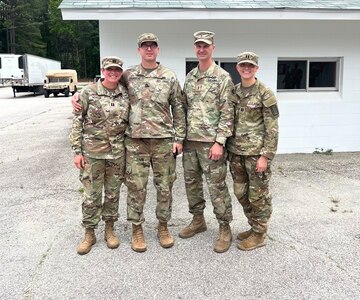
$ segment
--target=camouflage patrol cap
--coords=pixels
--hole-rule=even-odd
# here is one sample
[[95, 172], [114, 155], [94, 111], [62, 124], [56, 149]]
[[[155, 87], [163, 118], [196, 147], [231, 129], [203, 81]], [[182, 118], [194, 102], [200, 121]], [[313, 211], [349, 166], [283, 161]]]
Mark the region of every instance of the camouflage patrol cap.
[[114, 56], [103, 57], [101, 64], [103, 69], [106, 69], [112, 67], [116, 67], [121, 69], [122, 71], [123, 69], [123, 60], [122, 62], [121, 58]]
[[209, 45], [212, 45], [214, 42], [214, 37], [215, 33], [208, 31], [199, 31], [194, 33], [194, 44], [198, 42], [203, 42]]
[[157, 46], [159, 41], [158, 38], [155, 34], [151, 33], [144, 33], [140, 35], [137, 40], [138, 44], [138, 48], [139, 47], [145, 42], [153, 42], [157, 44]]
[[249, 63], [253, 65], [258, 66], [258, 55], [252, 52], [241, 52], [237, 57], [237, 64], [244, 63]]

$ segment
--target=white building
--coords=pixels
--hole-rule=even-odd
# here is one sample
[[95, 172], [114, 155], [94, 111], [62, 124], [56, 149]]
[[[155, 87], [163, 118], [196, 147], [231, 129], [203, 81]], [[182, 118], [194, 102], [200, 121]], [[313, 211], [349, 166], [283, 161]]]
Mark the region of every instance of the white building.
[[193, 50], [193, 32], [200, 30], [207, 30], [215, 32], [215, 60], [232, 74], [234, 81], [238, 80], [234, 69], [237, 53], [244, 51], [254, 51], [260, 56], [258, 78], [275, 91], [279, 102], [280, 116], [280, 130], [279, 153], [312, 153], [316, 148], [331, 149], [336, 152], [343, 151], [360, 151], [360, 1], [294, 1], [274, 0], [270, 1], [194, 0], [185, 1], [159, 0], [105, 0], [99, 1], [77, 0], [63, 0], [60, 6], [64, 20], [99, 20], [100, 40], [100, 56], [117, 55], [123, 58], [126, 66], [138, 64], [140, 59], [137, 53], [137, 37], [144, 32], [154, 32], [159, 38], [160, 53], [159, 61], [176, 72], [180, 81], [184, 82], [187, 67], [190, 68], [196, 60]]

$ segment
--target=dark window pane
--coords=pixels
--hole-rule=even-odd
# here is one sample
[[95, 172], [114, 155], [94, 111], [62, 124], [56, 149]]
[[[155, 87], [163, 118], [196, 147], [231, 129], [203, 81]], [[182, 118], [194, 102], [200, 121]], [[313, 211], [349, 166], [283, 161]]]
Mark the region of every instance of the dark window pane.
[[278, 68], [277, 85], [277, 89], [306, 89], [306, 68], [307, 64], [306, 61], [278, 61]]
[[236, 63], [234, 62], [223, 62], [220, 64], [222, 68], [226, 70], [231, 76], [232, 80], [233, 80], [234, 84], [238, 84], [240, 81], [240, 76], [237, 71], [236, 68]]
[[186, 75], [193, 69], [196, 67], [197, 67], [198, 63], [197, 61], [187, 61], [186, 64]]
[[336, 87], [336, 62], [310, 62], [309, 81], [309, 87]]
[[24, 69], [23, 58], [23, 56], [20, 56], [18, 59], [18, 63], [19, 69]]

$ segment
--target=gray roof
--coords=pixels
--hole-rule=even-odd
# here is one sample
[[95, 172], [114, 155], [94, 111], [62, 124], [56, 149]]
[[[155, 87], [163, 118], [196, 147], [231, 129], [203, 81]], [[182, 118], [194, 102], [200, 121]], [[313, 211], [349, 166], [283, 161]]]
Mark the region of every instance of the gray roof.
[[64, 9], [147, 9], [310, 9], [321, 10], [325, 9], [336, 10], [360, 10], [360, 1], [355, 0], [351, 1], [335, 0], [336, 1], [324, 0], [290, 0], [286, 1], [276, 0], [253, 0], [251, 1], [243, 0], [169, 0], [63, 0], [59, 8]]

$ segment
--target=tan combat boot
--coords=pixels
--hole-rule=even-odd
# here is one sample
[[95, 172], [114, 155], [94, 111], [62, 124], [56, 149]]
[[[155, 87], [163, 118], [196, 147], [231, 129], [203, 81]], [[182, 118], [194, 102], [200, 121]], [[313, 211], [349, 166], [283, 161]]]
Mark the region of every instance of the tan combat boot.
[[174, 244], [174, 240], [172, 236], [167, 227], [167, 223], [165, 223], [159, 222], [158, 227], [158, 231], [157, 235], [159, 239], [160, 243], [160, 245], [164, 248], [169, 248], [173, 246]]
[[203, 214], [193, 215], [193, 219], [189, 225], [184, 228], [179, 232], [179, 236], [182, 238], [189, 238], [195, 235], [195, 234], [203, 232], [207, 230], [207, 228]]
[[254, 230], [250, 229], [249, 230], [242, 232], [241, 232], [237, 235], [237, 239], [241, 241], [249, 237], [253, 231]]
[[78, 245], [77, 249], [77, 253], [81, 255], [87, 254], [91, 249], [92, 247], [96, 242], [96, 237], [93, 228], [86, 228], [85, 231], [85, 236], [83, 241]]
[[227, 251], [230, 247], [231, 246], [232, 236], [231, 229], [229, 224], [220, 224], [219, 229], [219, 236], [215, 243], [214, 247], [214, 251], [218, 253], [222, 253]]
[[259, 247], [266, 245], [265, 238], [266, 233], [262, 233], [252, 232], [250, 236], [244, 240], [239, 243], [238, 247], [239, 249], [247, 251], [248, 250], [252, 250]]
[[114, 231], [114, 221], [105, 221], [105, 232], [104, 236], [105, 240], [107, 243], [108, 248], [113, 249], [117, 248], [120, 244], [120, 242]]
[[132, 235], [132, 240], [131, 247], [134, 251], [139, 252], [143, 252], [147, 250], [147, 246], [145, 241], [143, 232], [142, 225], [137, 225], [133, 224], [132, 227], [133, 228]]

